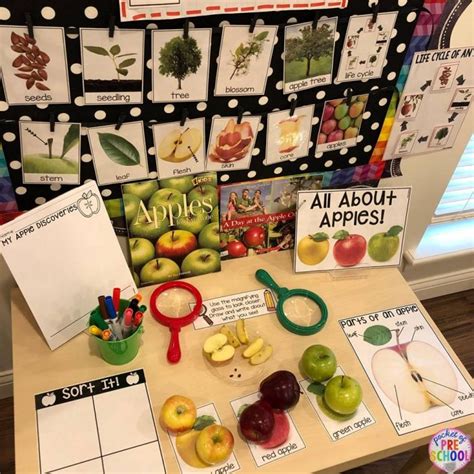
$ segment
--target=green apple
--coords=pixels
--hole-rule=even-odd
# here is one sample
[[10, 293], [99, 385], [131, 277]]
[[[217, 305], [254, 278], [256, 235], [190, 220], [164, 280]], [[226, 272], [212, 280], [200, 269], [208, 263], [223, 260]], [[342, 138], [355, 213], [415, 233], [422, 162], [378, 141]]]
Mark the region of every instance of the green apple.
[[132, 194], [139, 198], [140, 200], [147, 201], [152, 195], [155, 191], [159, 189], [159, 186], [156, 180], [151, 180], [147, 181], [124, 184], [122, 187], [122, 192]]
[[400, 226], [396, 225], [391, 227], [387, 232], [377, 233], [371, 237], [368, 243], [368, 255], [374, 260], [378, 262], [386, 262], [395, 256], [399, 248], [400, 240], [398, 234], [404, 229]]
[[219, 224], [215, 222], [211, 222], [204, 227], [199, 234], [198, 240], [200, 247], [208, 248], [216, 250], [220, 250], [220, 237]]
[[179, 177], [163, 179], [160, 180], [160, 184], [162, 188], [172, 188], [177, 190], [184, 194], [186, 194], [194, 187], [193, 178], [192, 176], [182, 176], [184, 177]]
[[353, 378], [345, 375], [333, 377], [327, 384], [324, 393], [324, 401], [330, 410], [342, 415], [348, 415], [352, 414], [356, 411], [362, 400], [362, 389], [359, 383]]
[[308, 347], [304, 352], [300, 361], [300, 370], [303, 376], [315, 382], [321, 382], [330, 379], [334, 374], [337, 368], [337, 363], [336, 358], [332, 350], [325, 346], [317, 344]]
[[33, 155], [24, 155], [22, 164], [24, 173], [63, 174], [78, 174], [78, 163], [69, 160], [65, 158], [61, 158], [57, 156], [52, 156], [51, 158], [46, 154], [37, 154]]
[[132, 236], [137, 237], [142, 237], [151, 240], [155, 240], [165, 233], [169, 231], [169, 220], [164, 211], [159, 208], [156, 208], [156, 214], [150, 210], [147, 216], [145, 213], [138, 215], [132, 221], [129, 225], [129, 231]]
[[134, 281], [138, 289], [140, 286], [140, 279], [138, 275], [134, 270], [133, 273], [132, 271]]
[[197, 240], [194, 234], [188, 231], [182, 230], [171, 230], [160, 237], [155, 244], [157, 255], [163, 257], [174, 259], [182, 259], [197, 248]]
[[129, 244], [132, 264], [134, 268], [138, 268], [142, 266], [147, 262], [152, 259], [155, 255], [155, 248], [152, 243], [148, 240], [144, 238], [129, 238]]
[[318, 395], [316, 395], [316, 400], [319, 407], [324, 414], [330, 418], [335, 420], [338, 421], [345, 421], [350, 419], [354, 416], [354, 412], [348, 415], [342, 415], [338, 413], [335, 412], [329, 408], [324, 400], [324, 396]]
[[205, 184], [208, 184], [214, 187], [217, 187], [217, 175], [214, 171], [209, 173], [205, 173], [197, 175], [196, 178], [199, 182], [201, 182]]
[[123, 199], [124, 211], [127, 222], [129, 224], [137, 214], [140, 206], [140, 199], [136, 196], [132, 194], [124, 193], [123, 195]]
[[216, 250], [204, 248], [201, 248], [193, 251], [184, 258], [181, 267], [182, 272], [187, 276], [195, 276], [215, 272], [220, 270], [220, 255]]
[[115, 199], [110, 199], [104, 200], [104, 204], [108, 214], [111, 219], [115, 217], [119, 217], [123, 215], [122, 200], [123, 199], [117, 198]]
[[178, 279], [180, 275], [180, 270], [178, 265], [173, 260], [166, 258], [155, 258], [145, 264], [141, 270], [140, 277], [142, 284], [149, 284], [162, 283], [164, 282]]
[[187, 195], [189, 205], [194, 201], [200, 202], [202, 207], [208, 212], [211, 212], [213, 208], [217, 205], [218, 201], [218, 196], [216, 188], [208, 184], [200, 185], [193, 188]]
[[215, 206], [212, 211], [211, 214], [211, 222], [219, 222], [219, 210], [218, 206]]
[[155, 192], [151, 197], [148, 203], [148, 209], [155, 207], [163, 206], [168, 212], [171, 206], [172, 213], [177, 209], [178, 209], [178, 205], [182, 207], [183, 205], [183, 194], [179, 191], [175, 189], [169, 188], [162, 188]]
[[198, 207], [192, 210], [194, 211], [189, 211], [187, 216], [183, 214], [176, 219], [176, 225], [178, 229], [182, 230], [186, 230], [195, 234], [199, 233], [209, 221], [209, 214], [202, 208]]

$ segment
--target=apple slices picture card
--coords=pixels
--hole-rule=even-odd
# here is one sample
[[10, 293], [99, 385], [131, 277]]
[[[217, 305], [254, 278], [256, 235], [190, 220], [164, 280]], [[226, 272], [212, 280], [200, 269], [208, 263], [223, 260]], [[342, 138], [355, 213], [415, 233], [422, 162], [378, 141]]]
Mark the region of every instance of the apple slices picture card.
[[97, 295], [110, 293], [112, 287], [120, 287], [124, 298], [129, 298], [135, 294], [137, 289], [113, 229], [96, 183], [91, 181], [64, 194], [18, 217], [13, 221], [0, 227], [0, 249], [48, 345], [54, 349], [83, 331], [86, 327], [90, 313], [97, 305]]
[[403, 435], [441, 423], [451, 425], [454, 419], [473, 415], [472, 389], [468, 381], [452, 359], [445, 346], [431, 327], [419, 307], [415, 303], [404, 306], [376, 311], [370, 314], [358, 315], [338, 320], [339, 324], [352, 347], [398, 435]]

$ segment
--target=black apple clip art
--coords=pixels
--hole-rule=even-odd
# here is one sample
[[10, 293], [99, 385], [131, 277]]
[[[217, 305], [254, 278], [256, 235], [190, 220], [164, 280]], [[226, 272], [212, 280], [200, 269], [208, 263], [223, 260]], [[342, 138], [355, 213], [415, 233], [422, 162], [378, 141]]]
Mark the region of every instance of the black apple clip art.
[[80, 213], [83, 217], [89, 218], [96, 214], [100, 211], [100, 201], [97, 195], [90, 190], [89, 192], [83, 193], [81, 198], [77, 202], [77, 206]]

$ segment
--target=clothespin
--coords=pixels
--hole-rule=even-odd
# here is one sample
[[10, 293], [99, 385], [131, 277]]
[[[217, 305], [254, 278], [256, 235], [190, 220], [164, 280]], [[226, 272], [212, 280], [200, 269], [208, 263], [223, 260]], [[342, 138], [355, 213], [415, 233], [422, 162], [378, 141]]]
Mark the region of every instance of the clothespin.
[[351, 102], [353, 94], [353, 92], [354, 92], [352, 88], [348, 88], [345, 90], [345, 94], [347, 101], [347, 102]]
[[185, 21], [183, 31], [183, 38], [186, 39], [189, 37], [189, 20], [188, 17]]
[[319, 15], [316, 13], [312, 22], [312, 30], [315, 30], [317, 28], [317, 24], [319, 19]]
[[290, 105], [291, 103], [289, 116], [292, 117], [294, 115], [296, 106], [297, 104], [297, 99], [295, 98], [291, 100]]
[[180, 122], [180, 126], [183, 127], [188, 117], [188, 109], [186, 108], [185, 107], [182, 111], [181, 119]]
[[118, 117], [117, 122], [115, 126], [115, 130], [120, 130], [120, 129], [123, 124], [126, 117], [127, 116], [123, 113], [121, 113]]
[[34, 39], [34, 35], [33, 26], [32, 17], [30, 12], [25, 12], [25, 22], [27, 26], [28, 30], [28, 36], [33, 39]]
[[50, 132], [53, 133], [55, 130], [55, 116], [53, 112], [50, 112], [49, 117], [50, 128]]
[[242, 108], [244, 107], [239, 106], [238, 109], [237, 125], [238, 124], [240, 124], [242, 120], [243, 116], [244, 109]]
[[255, 13], [251, 21], [249, 28], [249, 33], [253, 33], [255, 29], [256, 24], [258, 17], [257, 13], [256, 15]]
[[379, 2], [372, 4], [372, 14], [371, 23], [376, 25], [378, 16], [379, 11]]
[[116, 18], [113, 14], [109, 19], [109, 28], [108, 37], [113, 39], [115, 31], [115, 26]]

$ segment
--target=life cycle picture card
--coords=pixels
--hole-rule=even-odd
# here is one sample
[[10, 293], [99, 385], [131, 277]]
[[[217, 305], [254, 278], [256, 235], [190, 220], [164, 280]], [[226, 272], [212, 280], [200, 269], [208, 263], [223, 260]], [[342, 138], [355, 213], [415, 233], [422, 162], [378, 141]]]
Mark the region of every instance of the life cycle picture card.
[[83, 86], [85, 103], [105, 105], [143, 103], [143, 86], [144, 52], [145, 30], [123, 30], [116, 28], [111, 39], [108, 28], [80, 28]]
[[152, 126], [155, 148], [155, 154], [158, 173], [160, 179], [187, 175], [202, 172], [205, 168], [205, 118], [187, 119], [182, 127], [179, 122], [159, 124]]
[[249, 168], [261, 118], [260, 116], [250, 116], [246, 115], [242, 117], [240, 124], [237, 117], [217, 117], [213, 118], [207, 152], [207, 170], [219, 171], [245, 169]]
[[344, 41], [338, 73], [335, 83], [353, 81], [359, 81], [365, 79], [373, 79], [381, 77], [391, 38], [393, 28], [397, 18], [398, 12], [389, 12], [385, 13], [378, 13], [376, 22], [372, 21], [374, 15], [355, 15], [350, 17]]
[[466, 88], [462, 87], [455, 90], [453, 98], [449, 107], [449, 111], [462, 111], [466, 110], [470, 106], [472, 99], [474, 95], [474, 87], [468, 87]]
[[265, 164], [268, 165], [290, 160], [294, 160], [308, 155], [314, 109], [314, 104], [295, 108], [293, 115], [290, 115], [290, 110], [281, 111], [269, 113], [267, 117], [267, 128]]
[[261, 95], [265, 93], [267, 74], [271, 61], [275, 38], [278, 30], [278, 26], [259, 25], [255, 26], [254, 32], [250, 34], [248, 25], [239, 26], [233, 25], [228, 25], [223, 27], [215, 89], [214, 95], [218, 96]]
[[318, 20], [315, 29], [311, 22], [285, 26], [284, 67], [284, 93], [290, 93], [332, 83], [332, 73], [334, 57], [335, 37], [337, 26], [337, 17]]
[[144, 126], [142, 121], [123, 123], [119, 130], [115, 130], [115, 125], [88, 128], [88, 136], [98, 184], [103, 185], [133, 181], [148, 178], [148, 163], [144, 130]]
[[80, 123], [55, 123], [53, 132], [49, 122], [20, 121], [19, 125], [21, 149], [21, 155], [23, 178], [23, 184], [49, 184], [53, 183], [66, 184], [80, 184]]
[[415, 94], [407, 94], [403, 96], [403, 104], [399, 111], [400, 115], [399, 118], [406, 119], [415, 119], [420, 109], [421, 103], [424, 97], [424, 93], [417, 93]]
[[189, 29], [188, 35], [185, 39], [183, 30], [153, 30], [152, 35], [152, 86], [153, 102], [177, 102], [206, 101], [208, 97], [209, 70], [212, 29], [201, 28], [197, 29]]
[[69, 81], [68, 77], [64, 29], [57, 27], [34, 27], [34, 38], [29, 37], [27, 26], [0, 26], [0, 63], [2, 67], [2, 78], [6, 101], [11, 105], [30, 104], [39, 104], [70, 103]]

